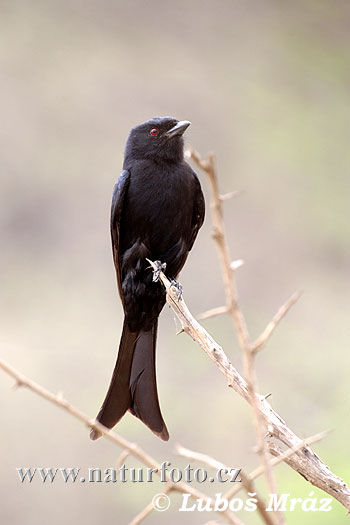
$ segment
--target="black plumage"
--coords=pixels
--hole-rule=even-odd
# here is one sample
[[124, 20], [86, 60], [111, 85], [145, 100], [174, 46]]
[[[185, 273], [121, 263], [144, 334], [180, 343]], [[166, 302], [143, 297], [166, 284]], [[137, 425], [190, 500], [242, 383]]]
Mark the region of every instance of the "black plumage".
[[[109, 428], [113, 427], [128, 410], [142, 421], [163, 440], [168, 440], [169, 435], [160, 410], [156, 386], [155, 353], [158, 317], [165, 303], [166, 298], [163, 286], [158, 282], [152, 282], [153, 275], [145, 258], [167, 264], [165, 274], [172, 279], [176, 278], [183, 266], [204, 219], [205, 207], [203, 195], [197, 176], [183, 158], [183, 133], [191, 123], [168, 117], [158, 117], [132, 128], [127, 141], [122, 174], [118, 178], [113, 194], [111, 213], [111, 230], [113, 254], [118, 286], [125, 316], [117, 360], [107, 395], [97, 417], [98, 421]], [[93, 429], [90, 435], [93, 440], [101, 435]]]

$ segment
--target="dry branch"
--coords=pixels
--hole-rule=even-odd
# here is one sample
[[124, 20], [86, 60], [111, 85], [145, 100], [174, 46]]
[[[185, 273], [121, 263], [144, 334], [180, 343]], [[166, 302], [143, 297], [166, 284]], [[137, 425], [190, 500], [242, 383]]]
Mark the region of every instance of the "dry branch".
[[[269, 432], [269, 436], [274, 438], [287, 447], [293, 450], [293, 462], [290, 466], [312, 484], [321, 489], [340, 502], [346, 509], [350, 511], [350, 489], [343, 480], [334, 474], [330, 470], [304, 441], [300, 438], [287, 426], [285, 422], [272, 408], [264, 396], [255, 393], [255, 398], [260, 411], [263, 415]], [[194, 318], [190, 312], [183, 298], [178, 299], [177, 292], [165, 275], [161, 272], [159, 277], [166, 289], [168, 303], [175, 313], [180, 321], [183, 331], [192, 337], [206, 353], [225, 377], [229, 386], [249, 403], [251, 402], [248, 394], [247, 383], [232, 364], [221, 347], [200, 324]], [[154, 269], [155, 264], [149, 261]]]
[[[197, 152], [191, 148], [187, 154], [207, 174], [210, 184], [212, 199], [211, 210], [216, 242], [221, 262], [225, 288], [226, 300], [229, 312], [235, 325], [240, 345], [243, 352], [245, 373], [249, 396], [247, 400], [253, 407], [258, 444], [263, 446], [260, 450], [262, 461], [261, 471], [265, 473], [270, 488], [273, 482], [271, 464], [267, 459], [267, 450], [265, 439], [261, 442], [261, 415], [263, 416], [269, 435], [275, 438], [287, 446], [288, 450], [283, 452], [277, 445], [269, 444], [270, 453], [278, 455], [277, 459], [283, 460], [304, 477], [311, 483], [327, 492], [343, 504], [349, 511], [350, 501], [350, 490], [343, 480], [334, 475], [313, 451], [307, 446], [303, 446], [303, 442], [287, 427], [285, 423], [271, 407], [266, 400], [268, 396], [263, 397], [256, 394], [256, 382], [254, 360], [257, 353], [271, 336], [280, 321], [299, 298], [300, 293], [295, 293], [280, 309], [259, 337], [254, 342], [250, 344], [248, 331], [244, 316], [239, 306], [238, 295], [235, 273], [236, 267], [229, 263], [228, 243], [224, 227], [222, 203], [219, 192], [215, 158], [214, 154], [209, 154], [207, 159], [203, 160]], [[290, 450], [295, 450], [295, 454], [290, 454]], [[230, 269], [232, 272], [230, 280]], [[278, 516], [279, 521], [282, 516]]]
[[[158, 469], [157, 475], [161, 477], [161, 467], [157, 461], [136, 444], [129, 441], [115, 432], [92, 419], [68, 402], [61, 393], [56, 395], [25, 376], [2, 359], [0, 359], [0, 368], [15, 380], [15, 388], [25, 387], [57, 406], [63, 409], [88, 426], [98, 431], [107, 439], [119, 446], [123, 449], [122, 455], [119, 457], [119, 461], [128, 455], [132, 455], [149, 468]], [[203, 499], [204, 502], [214, 503], [212, 499], [184, 482], [173, 483], [166, 472], [167, 490], [176, 491], [181, 493], [188, 494], [195, 499]], [[234, 525], [242, 525], [241, 521], [237, 519], [231, 511], [227, 510], [219, 513], [225, 516], [226, 520]], [[144, 518], [150, 513], [145, 511]], [[140, 523], [140, 514], [139, 519], [138, 523]], [[149, 505], [146, 509], [149, 510]]]
[[[189, 149], [190, 156], [195, 162], [207, 174], [211, 191], [211, 212], [214, 231], [214, 238], [216, 242], [221, 263], [221, 267], [225, 290], [227, 310], [233, 321], [243, 355], [244, 374], [246, 379], [247, 389], [250, 404], [253, 410], [253, 418], [257, 442], [257, 450], [262, 462], [268, 488], [270, 493], [277, 494], [277, 487], [273, 472], [269, 462], [269, 455], [264, 436], [265, 432], [263, 416], [259, 409], [255, 394], [257, 387], [257, 382], [254, 363], [255, 353], [252, 346], [246, 321], [239, 305], [238, 291], [235, 272], [236, 268], [234, 263], [232, 264], [223, 216], [222, 201], [219, 190], [215, 154], [209, 154], [207, 160], [203, 160], [195, 149]], [[283, 525], [284, 521], [282, 513], [275, 513], [274, 516], [277, 523]]]

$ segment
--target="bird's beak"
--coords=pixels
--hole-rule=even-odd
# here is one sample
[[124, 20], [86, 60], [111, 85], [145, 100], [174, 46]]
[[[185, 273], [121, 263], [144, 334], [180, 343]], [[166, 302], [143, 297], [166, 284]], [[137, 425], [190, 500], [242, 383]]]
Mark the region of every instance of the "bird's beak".
[[165, 133], [165, 137], [171, 138], [175, 136], [181, 136], [190, 125], [191, 123], [190, 121], [184, 120], [185, 121], [180, 121], [173, 127]]

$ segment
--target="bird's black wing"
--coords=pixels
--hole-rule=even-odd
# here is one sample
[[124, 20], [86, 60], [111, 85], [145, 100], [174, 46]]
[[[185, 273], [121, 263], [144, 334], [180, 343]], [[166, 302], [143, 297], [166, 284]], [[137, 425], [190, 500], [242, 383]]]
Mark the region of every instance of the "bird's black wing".
[[204, 221], [205, 213], [205, 202], [200, 183], [198, 177], [195, 172], [193, 172], [196, 188], [195, 200], [194, 204], [192, 220], [192, 227], [188, 251], [192, 249], [195, 240], [197, 236], [198, 232], [202, 225]]
[[[123, 329], [116, 363], [107, 394], [96, 419], [108, 428], [112, 428], [128, 410], [142, 421], [158, 436], [165, 441], [170, 438], [160, 410], [156, 384], [155, 353], [157, 329], [157, 318], [149, 330], [139, 329], [132, 331], [124, 317]], [[126, 201], [125, 197], [130, 181], [130, 174], [129, 170], [124, 170], [116, 182], [113, 193], [111, 212], [111, 231], [113, 254], [120, 296], [124, 307], [121, 278], [120, 227], [123, 210]], [[101, 436], [100, 432], [92, 429], [90, 436], [94, 440]]]
[[123, 298], [121, 280], [120, 255], [119, 243], [120, 241], [120, 224], [123, 207], [124, 199], [130, 180], [130, 173], [128, 170], [124, 170], [120, 175], [114, 187], [112, 199], [110, 224], [112, 244], [113, 256], [117, 276], [117, 280], [119, 292], [122, 302], [124, 302]]

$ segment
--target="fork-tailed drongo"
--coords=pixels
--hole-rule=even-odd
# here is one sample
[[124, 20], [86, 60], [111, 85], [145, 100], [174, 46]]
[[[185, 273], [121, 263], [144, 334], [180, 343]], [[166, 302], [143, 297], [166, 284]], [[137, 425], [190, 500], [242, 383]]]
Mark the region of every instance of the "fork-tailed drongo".
[[[168, 440], [169, 435], [161, 413], [157, 394], [155, 356], [158, 317], [165, 303], [166, 297], [163, 286], [158, 282], [152, 282], [153, 275], [146, 258], [166, 264], [165, 274], [172, 279], [176, 278], [183, 266], [192, 247], [204, 219], [205, 203], [197, 175], [183, 159], [183, 134], [191, 122], [177, 120], [170, 117], [157, 117], [137, 126], [132, 129], [127, 140], [123, 168], [114, 188], [111, 212], [111, 230], [113, 254], [119, 291], [124, 311], [124, 321], [118, 355], [108, 392], [96, 420], [111, 429], [128, 410], [142, 421], [161, 439]], [[92, 429], [89, 437], [96, 439], [102, 434]]]

